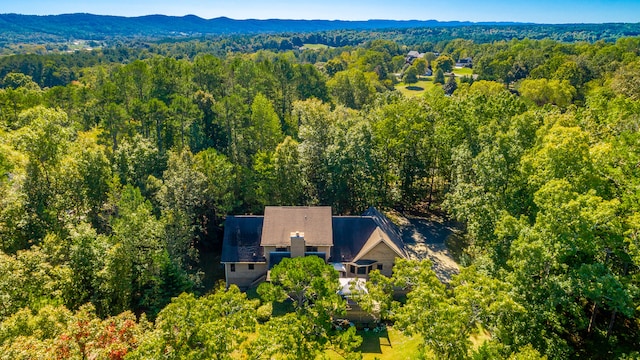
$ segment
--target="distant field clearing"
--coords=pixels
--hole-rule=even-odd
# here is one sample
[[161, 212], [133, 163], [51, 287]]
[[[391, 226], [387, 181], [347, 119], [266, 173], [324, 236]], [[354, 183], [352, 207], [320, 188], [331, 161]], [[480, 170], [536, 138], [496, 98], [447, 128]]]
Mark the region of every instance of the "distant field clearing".
[[333, 47], [323, 44], [302, 44], [304, 45], [300, 48], [303, 49], [315, 50], [331, 48]]

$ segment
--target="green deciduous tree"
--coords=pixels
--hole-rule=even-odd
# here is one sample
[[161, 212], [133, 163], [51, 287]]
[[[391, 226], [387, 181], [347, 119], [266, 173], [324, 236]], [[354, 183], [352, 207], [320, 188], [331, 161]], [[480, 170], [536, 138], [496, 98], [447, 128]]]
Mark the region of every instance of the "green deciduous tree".
[[434, 77], [433, 82], [439, 84], [445, 84], [445, 80], [444, 73], [442, 70], [443, 69], [436, 69]]
[[61, 167], [63, 158], [67, 152], [73, 133], [68, 126], [66, 114], [61, 111], [53, 110], [42, 107], [36, 107], [23, 112], [20, 116], [20, 122], [24, 124], [20, 140], [20, 147], [27, 155], [29, 160], [26, 167], [26, 177], [23, 184], [23, 191], [26, 196], [24, 206], [29, 219], [26, 228], [26, 237], [36, 243], [44, 237], [48, 231], [54, 232], [61, 231], [64, 223], [65, 210], [71, 210], [60, 206], [59, 201], [66, 199], [60, 196], [64, 190], [62, 184]]
[[331, 348], [348, 358], [359, 357], [354, 351], [363, 340], [355, 334], [355, 329], [341, 330], [335, 328], [332, 322], [337, 316], [344, 315], [346, 310], [346, 301], [337, 294], [340, 287], [337, 272], [321, 258], [314, 256], [286, 258], [271, 269], [271, 282], [261, 284], [258, 288], [258, 292], [265, 301], [281, 301], [288, 300], [292, 302], [296, 312], [273, 318], [265, 324], [258, 338], [249, 348], [249, 353], [257, 357], [279, 355], [289, 359], [313, 358], [326, 348]]
[[49, 303], [61, 302], [66, 284], [70, 280], [68, 268], [52, 265], [47, 254], [38, 247], [34, 247], [29, 250], [22, 250], [11, 256], [0, 252], [0, 319], [9, 316], [25, 306], [33, 309], [37, 309]]
[[254, 99], [251, 108], [251, 125], [249, 129], [250, 135], [254, 142], [251, 147], [255, 152], [262, 151], [273, 151], [283, 138], [281, 123], [270, 101], [263, 95], [259, 93]]
[[301, 141], [299, 148], [300, 158], [300, 165], [306, 181], [305, 185], [309, 200], [313, 203], [329, 203], [328, 185], [329, 183], [327, 165], [328, 167], [327, 150], [329, 146], [333, 141], [332, 134], [333, 123], [335, 119], [328, 104], [324, 104], [314, 98], [303, 102], [296, 102], [294, 105], [294, 116], [299, 119], [299, 134]]
[[219, 288], [214, 293], [197, 299], [193, 294], [182, 294], [176, 298], [159, 313], [153, 330], [146, 334], [141, 340], [139, 348], [131, 355], [131, 359], [143, 359], [163, 357], [198, 359], [234, 359], [239, 355], [239, 346], [255, 328], [255, 311], [256, 303], [247, 299], [245, 294], [239, 291], [237, 287], [232, 286], [228, 289]]
[[114, 180], [112, 164], [107, 157], [104, 147], [92, 144], [91, 138], [84, 143], [84, 147], [77, 158], [77, 169], [80, 186], [73, 189], [73, 191], [80, 191], [87, 208], [88, 221], [98, 230], [104, 230], [106, 226], [106, 221], [103, 207], [107, 203], [109, 191]]
[[327, 83], [330, 93], [337, 102], [347, 107], [355, 109], [360, 109], [371, 100], [376, 91], [374, 83], [368, 75], [360, 70], [354, 68], [336, 73]]
[[315, 256], [308, 256], [299, 258], [285, 259], [271, 270], [271, 282], [261, 284], [258, 291], [265, 300], [274, 301], [282, 301], [288, 299], [292, 301], [297, 311], [302, 314], [311, 313], [318, 317], [318, 321], [330, 321], [331, 316], [344, 312], [346, 304], [337, 294], [339, 287], [338, 274], [331, 265], [326, 264], [323, 259]]
[[210, 148], [195, 155], [195, 169], [205, 176], [206, 182], [204, 193], [206, 201], [205, 206], [206, 212], [204, 212], [199, 225], [204, 229], [212, 230], [211, 226], [218, 226], [220, 219], [230, 211], [236, 204], [238, 200], [234, 191], [237, 186], [235, 168], [233, 164], [223, 155], [218, 152], [214, 149]]
[[427, 61], [423, 58], [418, 58], [420, 59], [415, 59], [412, 65], [412, 66], [416, 68], [418, 75], [423, 75], [425, 74], [428, 67], [428, 65]]
[[542, 78], [544, 79], [528, 79], [523, 81], [520, 85], [519, 90], [523, 97], [530, 99], [539, 106], [550, 103], [558, 106], [564, 108], [571, 104], [573, 99], [576, 95], [576, 89], [566, 80], [549, 80]]
[[174, 140], [173, 142], [181, 148], [187, 146], [189, 147], [196, 146], [201, 142], [198, 138], [200, 135], [194, 125], [198, 119], [202, 117], [203, 113], [192, 99], [179, 95], [173, 96], [173, 98], [169, 107], [170, 113], [174, 120], [175, 125], [179, 128], [180, 137], [180, 141]]
[[466, 358], [470, 349], [469, 326], [464, 307], [455, 303], [447, 294], [445, 286], [437, 278], [431, 268], [431, 262], [427, 260], [417, 261], [398, 260], [395, 265], [393, 277], [396, 285], [411, 290], [407, 296], [407, 303], [403, 306], [396, 305], [394, 312], [394, 317], [397, 326], [409, 335], [420, 335], [424, 342], [425, 347], [431, 351], [437, 358]]
[[[297, 94], [298, 93], [299, 100], [305, 100], [311, 98], [316, 98], [325, 102], [329, 101], [329, 92], [326, 83], [327, 79], [313, 64], [301, 64], [301, 65], [296, 66]], [[292, 135], [290, 131], [286, 133]]]
[[165, 160], [151, 141], [140, 135], [135, 136], [122, 142], [113, 155], [114, 159], [112, 161], [119, 178], [123, 184], [129, 184], [145, 190], [148, 177], [152, 175], [157, 178], [161, 177], [162, 172], [165, 167]]
[[528, 174], [528, 182], [536, 189], [552, 179], [567, 179], [573, 188], [582, 191], [594, 185], [596, 180], [593, 176], [592, 163], [588, 143], [587, 134], [577, 127], [573, 126], [564, 126], [560, 121], [551, 127], [541, 140], [541, 144], [532, 149], [533, 151], [525, 156], [522, 161], [523, 171]]
[[389, 97], [386, 104], [379, 107], [371, 113], [374, 141], [382, 163], [385, 168], [385, 174], [377, 180], [385, 180], [377, 187], [383, 187], [385, 204], [406, 206], [410, 204], [410, 199], [423, 198], [426, 194], [426, 184], [424, 180], [431, 165], [432, 157], [430, 139], [433, 132], [433, 121], [432, 114], [428, 106], [421, 99], [412, 99], [401, 97]]
[[360, 289], [357, 282], [353, 282], [350, 286], [353, 296], [353, 298], [362, 309], [372, 316], [375, 321], [379, 323], [384, 320], [389, 320], [392, 313], [393, 297], [393, 280], [381, 274], [377, 269], [369, 273], [369, 277], [366, 282], [365, 289]]
[[454, 64], [455, 66], [455, 61], [450, 56], [445, 54], [442, 54], [436, 58], [433, 62], [434, 68], [435, 66], [436, 71], [439, 69], [446, 73], [447, 72], [451, 72], [453, 69]]
[[[605, 200], [595, 195], [593, 191], [582, 194], [573, 192], [567, 180], [550, 180], [535, 195], [535, 202], [540, 210], [532, 227], [522, 229], [518, 238], [512, 245], [512, 255], [509, 265], [514, 269], [507, 279], [518, 289], [515, 293], [539, 329], [532, 332], [530, 328], [526, 330], [521, 327], [515, 331], [521, 335], [525, 333], [538, 335], [521, 337], [522, 341], [529, 342], [537, 349], [546, 354], [557, 356], [571, 352], [571, 339], [565, 336], [566, 332], [574, 335], [591, 333], [598, 326], [607, 327], [605, 333], [610, 334], [617, 316], [631, 316], [631, 301], [629, 289], [616, 278], [625, 272], [614, 263], [626, 260], [619, 220], [616, 215], [619, 204], [617, 200]], [[610, 315], [598, 322], [598, 314], [604, 312]]]
[[155, 315], [175, 294], [165, 293], [165, 289], [172, 290], [171, 261], [163, 241], [164, 231], [162, 224], [155, 216], [150, 202], [142, 196], [139, 189], [128, 185], [123, 188], [120, 199], [117, 205], [117, 216], [112, 219], [112, 243], [104, 259], [104, 267], [100, 272], [100, 308], [102, 313], [113, 314], [130, 309]]
[[5, 75], [2, 82], [3, 87], [13, 89], [23, 88], [27, 90], [41, 90], [37, 83], [34, 82], [31, 76], [20, 73], [14, 72], [10, 72]]
[[327, 151], [329, 172], [330, 172], [329, 185], [332, 207], [339, 213], [361, 213], [373, 204], [379, 204], [385, 201], [384, 197], [385, 189], [380, 187], [384, 182], [385, 167], [382, 162], [376, 140], [373, 126], [369, 120], [361, 118], [355, 113], [346, 113], [344, 117], [335, 123], [333, 143]]
[[640, 61], [636, 61], [626, 65], [616, 72], [611, 84], [611, 87], [616, 93], [621, 94], [634, 100], [640, 99], [638, 94], [640, 91], [640, 77], [638, 74], [640, 70]]
[[418, 80], [418, 73], [419, 75], [417, 68], [413, 66], [410, 66], [410, 67], [406, 69], [403, 75], [403, 82], [406, 84], [412, 84], [417, 82]]
[[170, 151], [167, 163], [167, 169], [163, 174], [163, 183], [156, 195], [162, 210], [161, 220], [165, 228], [164, 243], [172, 261], [185, 272], [192, 272], [193, 267], [198, 261], [198, 252], [196, 248], [197, 237], [206, 232], [205, 224], [209, 211], [206, 207], [211, 203], [207, 193], [207, 180], [204, 174], [196, 169], [195, 156], [186, 148], [181, 151]]
[[212, 94], [216, 97], [222, 95], [223, 91], [224, 77], [224, 64], [220, 59], [210, 54], [200, 54], [194, 59], [192, 69], [194, 83], [208, 93]]

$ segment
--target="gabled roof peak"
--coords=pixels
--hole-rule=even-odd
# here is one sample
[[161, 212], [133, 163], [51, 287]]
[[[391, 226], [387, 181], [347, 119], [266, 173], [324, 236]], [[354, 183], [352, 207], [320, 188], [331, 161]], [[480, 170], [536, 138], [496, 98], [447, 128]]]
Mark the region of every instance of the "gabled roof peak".
[[370, 216], [380, 230], [388, 236], [388, 238], [396, 247], [398, 249], [404, 253], [405, 246], [404, 242], [402, 238], [401, 232], [397, 226], [386, 216], [374, 207], [370, 206], [363, 214], [363, 216]]

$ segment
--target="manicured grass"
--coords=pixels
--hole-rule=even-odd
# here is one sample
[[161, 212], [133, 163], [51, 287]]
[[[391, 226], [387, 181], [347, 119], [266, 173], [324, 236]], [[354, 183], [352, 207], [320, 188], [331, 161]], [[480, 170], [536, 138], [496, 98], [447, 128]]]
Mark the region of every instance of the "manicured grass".
[[[418, 358], [420, 352], [419, 349], [422, 343], [420, 337], [408, 337], [392, 327], [388, 327], [387, 329], [376, 333], [372, 331], [358, 331], [358, 335], [362, 336], [363, 340], [360, 350], [363, 356], [363, 360], [372, 360], [376, 359], [383, 360], [396, 360], [414, 359]], [[327, 351], [326, 355], [331, 359], [342, 359], [341, 356], [332, 351]]]
[[473, 70], [470, 68], [454, 68], [453, 71], [453, 73], [459, 76], [470, 76], [473, 74]]
[[323, 44], [303, 44], [303, 45], [302, 49], [306, 49], [315, 50], [322, 49], [331, 48], [330, 46]]
[[396, 90], [400, 91], [403, 95], [408, 96], [418, 96], [422, 95], [425, 91], [429, 90], [437, 85], [430, 80], [421, 80], [416, 83], [407, 85], [403, 83], [404, 82], [399, 83], [395, 86]]

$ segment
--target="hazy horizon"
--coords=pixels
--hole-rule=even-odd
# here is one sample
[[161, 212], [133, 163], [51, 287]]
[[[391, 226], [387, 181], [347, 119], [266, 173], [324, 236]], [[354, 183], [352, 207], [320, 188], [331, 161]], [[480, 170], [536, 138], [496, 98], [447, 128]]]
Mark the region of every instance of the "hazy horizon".
[[43, 0], [25, 0], [2, 5], [0, 13], [15, 13], [27, 15], [53, 15], [77, 13], [133, 17], [149, 15], [159, 15], [178, 16], [195, 15], [205, 19], [224, 17], [241, 20], [246, 19], [340, 20], [369, 20], [373, 19], [396, 20], [421, 20], [485, 22], [520, 22], [553, 24], [574, 23], [640, 23], [640, 0], [594, 1], [585, 2], [573, 0], [545, 0], [523, 3], [515, 1], [495, 0], [481, 2], [469, 0], [460, 0], [447, 6], [443, 6], [435, 2], [429, 3], [413, 0], [379, 1], [366, 1], [360, 0], [348, 2], [333, 0], [327, 0], [323, 2], [300, 0], [301, 1], [285, 0], [270, 2], [247, 0], [241, 3], [213, 0], [188, 0], [179, 2], [164, 0], [140, 0], [136, 1], [114, 0], [108, 3], [71, 0], [62, 0], [54, 2]]

